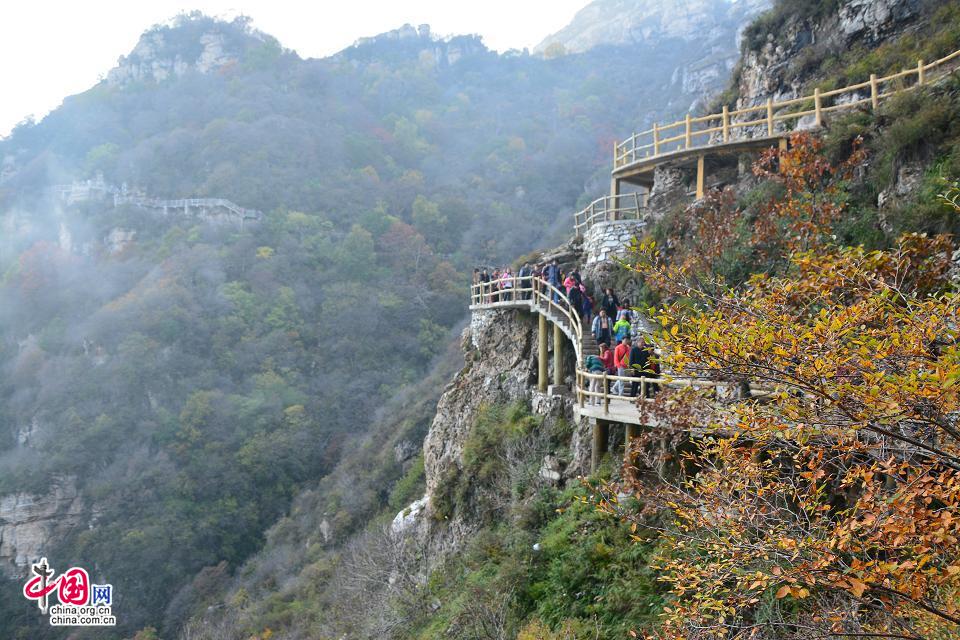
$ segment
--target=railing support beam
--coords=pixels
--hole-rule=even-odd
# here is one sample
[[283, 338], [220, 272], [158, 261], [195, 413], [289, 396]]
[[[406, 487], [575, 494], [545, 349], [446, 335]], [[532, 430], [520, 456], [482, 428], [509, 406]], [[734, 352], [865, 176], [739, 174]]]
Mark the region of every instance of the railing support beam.
[[608, 447], [609, 431], [609, 422], [605, 420], [596, 419], [593, 428], [593, 444], [591, 454], [591, 472], [595, 473], [599, 467], [603, 456], [607, 451]]
[[546, 393], [548, 384], [548, 348], [547, 319], [541, 312], [538, 316], [538, 390]]
[[696, 198], [700, 199], [704, 197], [705, 171], [705, 155], [701, 154], [697, 159], [696, 193]]
[[815, 88], [814, 93], [815, 123], [817, 127], [822, 126], [822, 102], [819, 88]]
[[554, 323], [553, 328], [554, 350], [553, 383], [556, 387], [563, 385], [564, 376], [563, 357], [563, 348], [565, 337], [559, 325]]

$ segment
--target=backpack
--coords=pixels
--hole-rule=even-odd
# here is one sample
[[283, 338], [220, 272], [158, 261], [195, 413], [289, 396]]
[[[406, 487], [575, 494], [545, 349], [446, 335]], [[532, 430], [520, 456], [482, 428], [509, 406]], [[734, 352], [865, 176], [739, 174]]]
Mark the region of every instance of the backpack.
[[594, 355], [591, 355], [586, 358], [585, 363], [587, 370], [591, 372], [603, 371], [605, 368], [602, 362], [599, 357]]

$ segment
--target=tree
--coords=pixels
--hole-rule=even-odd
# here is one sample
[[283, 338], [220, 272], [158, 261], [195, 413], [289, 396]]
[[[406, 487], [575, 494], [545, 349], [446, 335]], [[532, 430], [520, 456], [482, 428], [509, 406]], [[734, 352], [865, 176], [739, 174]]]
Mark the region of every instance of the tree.
[[[701, 278], [692, 258], [674, 263], [652, 243], [637, 244], [634, 267], [658, 287], [665, 302], [656, 312], [665, 371], [721, 385], [715, 391], [663, 393], [653, 411], [675, 426], [701, 427], [709, 434], [678, 458], [680, 477], [661, 475], [648, 491], [651, 462], [642, 455], [623, 486], [602, 487], [600, 507], [640, 525], [649, 521], [619, 503], [617, 494], [627, 488], [670, 515], [661, 529], [662, 549], [657, 565], [676, 600], [664, 613], [662, 635], [669, 638], [862, 637], [946, 640], [960, 632], [960, 442], [960, 295], [948, 279], [952, 241], [946, 236], [903, 235], [888, 251], [834, 245], [829, 235], [840, 191], [836, 175], [817, 184], [808, 181], [762, 211], [755, 229], [794, 229], [789, 260], [779, 272], [756, 274], [739, 288]], [[778, 179], [830, 174], [817, 154], [794, 154], [805, 166], [779, 158]], [[763, 392], [761, 399], [731, 391], [749, 384]], [[811, 225], [817, 202], [830, 214]], [[754, 249], [769, 240], [770, 235], [754, 234]]]

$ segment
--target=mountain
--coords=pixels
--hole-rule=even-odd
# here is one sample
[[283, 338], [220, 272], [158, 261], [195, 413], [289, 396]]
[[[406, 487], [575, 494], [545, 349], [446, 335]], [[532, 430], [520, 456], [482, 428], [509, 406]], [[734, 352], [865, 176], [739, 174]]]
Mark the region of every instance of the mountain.
[[570, 24], [546, 38], [534, 48], [536, 53], [546, 53], [552, 46], [554, 52], [580, 53], [601, 45], [629, 45], [646, 44], [657, 46], [672, 40], [698, 47], [703, 55], [730, 57], [737, 58], [739, 28], [771, 6], [771, 0], [595, 0], [576, 13]]
[[[361, 41], [329, 58], [303, 60], [241, 18], [230, 23], [191, 13], [150, 30], [98, 85], [71, 97], [40, 122], [20, 125], [0, 145], [0, 561], [14, 593], [30, 562], [43, 553], [56, 566], [84, 565], [94, 581], [112, 583], [123, 612], [116, 630], [84, 637], [123, 638], [150, 627], [171, 638], [266, 541], [291, 512], [309, 511], [317, 553], [348, 540], [383, 508], [401, 508], [423, 483], [416, 456], [444, 384], [460, 358], [451, 350], [467, 307], [463, 294], [473, 266], [496, 266], [567, 235], [571, 211], [608, 190], [611, 143], [651, 119], [675, 118], [703, 97], [703, 86], [678, 80], [687, 58], [671, 46], [618, 45], [555, 58], [490, 52], [474, 35], [436, 39], [427, 27], [405, 27]], [[0, 613], [19, 638], [60, 637], [25, 599], [2, 599]], [[711, 85], [726, 81], [720, 70]]]
[[[649, 410], [655, 424], [641, 426], [634, 454], [621, 469], [627, 427], [614, 423], [601, 430], [574, 412], [574, 396], [539, 392], [538, 322], [528, 310], [500, 308], [474, 311], [457, 348], [412, 392], [417, 400], [384, 418], [387, 434], [373, 433], [312, 490], [299, 494], [294, 508], [268, 531], [265, 546], [226, 582], [197, 579], [186, 594], [199, 605], [185, 628], [189, 638], [344, 638], [565, 640], [579, 638], [665, 637], [674, 640], [736, 636], [788, 640], [838, 633], [896, 635], [915, 624], [936, 626], [938, 638], [956, 635], [950, 618], [932, 621], [927, 610], [880, 598], [848, 580], [848, 552], [894, 571], [899, 563], [874, 562], [880, 544], [871, 525], [810, 530], [812, 512], [797, 511], [797, 483], [808, 466], [791, 466], [784, 444], [795, 445], [781, 425], [754, 457], [742, 453], [756, 431], [732, 442], [722, 436], [737, 420], [713, 410], [738, 406], [731, 388], [704, 393], [705, 405], [683, 405], [683, 393], [660, 393]], [[661, 255], [706, 268], [708, 287], [716, 276], [735, 289], [724, 302], [734, 307], [743, 288], [799, 277], [818, 256], [804, 251], [793, 271], [784, 257], [801, 221], [836, 245], [869, 268], [863, 285], [871, 290], [881, 277], [871, 269], [891, 247], [924, 245], [933, 234], [960, 232], [955, 210], [936, 196], [945, 186], [942, 176], [960, 176], [957, 80], [948, 75], [934, 85], [891, 98], [877, 108], [831, 112], [821, 138], [795, 138], [788, 162], [755, 164], [759, 153], [714, 160], [728, 187], [691, 204], [692, 168], [667, 164], [659, 167], [648, 219], [636, 227], [655, 239]], [[960, 3], [917, 3], [905, 0], [794, 3], [784, 0], [755, 23], [723, 104], [764, 103], [769, 96], [862, 82], [864, 72], [894, 73], [920, 58], [932, 61], [956, 50], [960, 36]], [[565, 270], [580, 268], [592, 293], [610, 283], [642, 308], [663, 306], [641, 274], [612, 261], [596, 260], [600, 246], [572, 240], [553, 250], [516, 257], [559, 261]], [[939, 535], [941, 525], [914, 527], [924, 496], [899, 511], [894, 478], [864, 479], [861, 496], [886, 485], [890, 502], [854, 521], [872, 523], [876, 513], [898, 519], [892, 545], [912, 569], [917, 553], [909, 535]], [[849, 279], [846, 268], [835, 274], [812, 274], [814, 286], [801, 304], [817, 331], [833, 320], [845, 333], [866, 330], [879, 312], [871, 305], [868, 325], [847, 321], [848, 299], [838, 299], [839, 314], [827, 316], [821, 277]], [[825, 517], [845, 517], [858, 491], [830, 462], [813, 488]], [[935, 314], [917, 357], [956, 369], [955, 333]], [[782, 355], [785, 379], [796, 379], [798, 359], [808, 357], [814, 379], [840, 340], [823, 347], [812, 330], [809, 353]], [[744, 466], [769, 472], [768, 480], [749, 485], [708, 458], [728, 448]], [[941, 236], [919, 273], [948, 286], [949, 240]], [[941, 565], [913, 575], [921, 585], [934, 572], [953, 581], [956, 553], [937, 544]], [[793, 549], [824, 533], [841, 537], [842, 555], [825, 545], [799, 557]], [[959, 252], [953, 253], [954, 290], [923, 297], [925, 306], [956, 299]], [[818, 574], [823, 558], [835, 559], [844, 579], [825, 585]], [[692, 492], [720, 486], [729, 493], [686, 509]], [[677, 331], [697, 309], [681, 287]], [[783, 567], [815, 568], [801, 584], [782, 580]], [[741, 362], [753, 363], [770, 348], [750, 340]], [[778, 332], [791, 306], [777, 304], [768, 317]], [[855, 432], [856, 456], [841, 448], [839, 458], [866, 456], [865, 434]], [[764, 422], [777, 405], [773, 399], [749, 406]], [[789, 280], [782, 296], [792, 298], [811, 281]], [[839, 386], [863, 385], [842, 363]], [[786, 513], [792, 528], [765, 533], [769, 524]], [[950, 505], [935, 504], [933, 521], [950, 520]], [[567, 384], [575, 384], [573, 356], [566, 350]], [[735, 505], [756, 508], [747, 527]], [[836, 420], [835, 397], [822, 408], [828, 421]], [[690, 348], [695, 353], [708, 332], [693, 332]], [[902, 253], [893, 260], [894, 281], [901, 281]], [[824, 447], [820, 423], [814, 423], [815, 447]], [[916, 598], [938, 598], [939, 592], [917, 589]], [[889, 464], [891, 451], [884, 445], [877, 464]], [[788, 200], [782, 175], [799, 194]], [[720, 432], [709, 431], [707, 421], [717, 415]], [[771, 210], [784, 217], [764, 227]], [[407, 446], [422, 434], [422, 450]], [[876, 307], [901, 309], [881, 298]], [[891, 366], [889, 375], [914, 375]], [[746, 338], [728, 329], [732, 343]], [[377, 486], [390, 496], [371, 498]], [[791, 415], [790, 430], [804, 429]], [[745, 315], [768, 312], [753, 305]]]

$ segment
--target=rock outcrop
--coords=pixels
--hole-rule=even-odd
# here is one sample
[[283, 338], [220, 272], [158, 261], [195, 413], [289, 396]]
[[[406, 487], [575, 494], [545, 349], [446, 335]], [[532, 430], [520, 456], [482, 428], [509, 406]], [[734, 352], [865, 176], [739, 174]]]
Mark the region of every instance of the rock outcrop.
[[[456, 514], [451, 519], [441, 522], [437, 521], [431, 499], [439, 492], [441, 483], [461, 472], [464, 445], [481, 410], [488, 405], [523, 401], [529, 403], [532, 412], [543, 416], [545, 422], [565, 420], [574, 424], [566, 465], [552, 453], [542, 460], [543, 475], [548, 482], [557, 483], [584, 473], [590, 463], [590, 432], [586, 422], [575, 423], [572, 396], [549, 396], [536, 390], [537, 319], [534, 315], [521, 311], [505, 310], [474, 313], [469, 327], [464, 331], [462, 341], [466, 365], [448, 386], [438, 404], [435, 417], [423, 444], [426, 495], [396, 516], [393, 525], [394, 532], [414, 532], [423, 539], [437, 563], [460, 547], [477, 525], [468, 514]], [[571, 359], [567, 364], [567, 371], [573, 371], [572, 349], [567, 345], [564, 351]], [[550, 353], [554, 350], [551, 338]]]
[[596, 0], [579, 11], [569, 25], [546, 38], [535, 48], [535, 52], [542, 52], [554, 44], [561, 44], [567, 52], [582, 52], [596, 46], [607, 44], [633, 44], [641, 42], [661, 42], [668, 39], [702, 43], [716, 43], [728, 50], [727, 54], [735, 59], [737, 55], [735, 37], [738, 28], [770, 6], [770, 0], [731, 0], [718, 2], [714, 0], [659, 0], [639, 2], [635, 0]]
[[[738, 59], [740, 34], [747, 23], [771, 5], [771, 0], [657, 0], [651, 1], [623, 0], [595, 0], [577, 13], [569, 25], [546, 38], [534, 49], [535, 53], [551, 56], [567, 53], [584, 53], [596, 47], [613, 45], [632, 48], [628, 57], [649, 58], [650, 64], [660, 64], [658, 52], [670, 47], [673, 52], [670, 63], [663, 67], [665, 86], [645, 87], [657, 92], [659, 106], [670, 106], [662, 115], [675, 117], [676, 113], [695, 110], [703, 105], [708, 97], [721, 88], [728, 78]], [[624, 64], [635, 64], [640, 61], [635, 59]]]
[[176, 20], [176, 28], [156, 27], [143, 34], [134, 49], [126, 56], [120, 58], [116, 67], [109, 72], [106, 79], [108, 85], [118, 87], [140, 82], [159, 83], [182, 76], [192, 71], [202, 74], [212, 73], [242, 61], [246, 50], [256, 46], [274, 46], [279, 52], [280, 48], [275, 40], [249, 27], [245, 19], [241, 18], [231, 23], [218, 22], [212, 19], [198, 16], [182, 16]]
[[919, 0], [842, 0], [839, 10], [823, 18], [790, 19], [785, 22], [776, 35], [768, 34], [766, 42], [754, 50], [747, 48], [741, 57], [739, 78], [737, 84], [737, 109], [762, 104], [769, 98], [776, 100], [787, 100], [800, 96], [804, 86], [810, 79], [809, 60], [837, 53], [860, 43], [870, 44], [882, 39], [887, 39], [910, 27], [919, 10]]
[[88, 511], [72, 477], [58, 479], [47, 493], [38, 495], [24, 492], [10, 494], [0, 497], [0, 567], [6, 575], [18, 576], [23, 575], [28, 564], [40, 558], [49, 541], [62, 539], [69, 530], [82, 524]]

